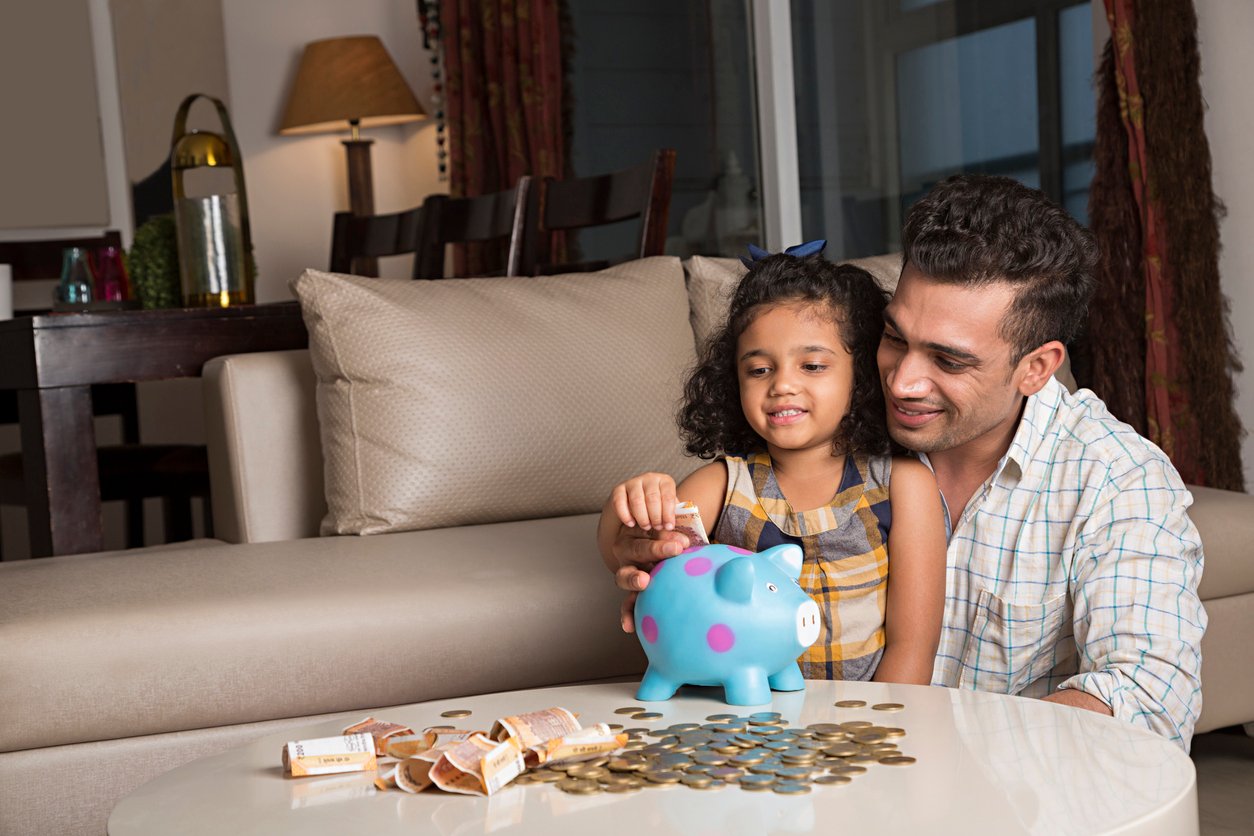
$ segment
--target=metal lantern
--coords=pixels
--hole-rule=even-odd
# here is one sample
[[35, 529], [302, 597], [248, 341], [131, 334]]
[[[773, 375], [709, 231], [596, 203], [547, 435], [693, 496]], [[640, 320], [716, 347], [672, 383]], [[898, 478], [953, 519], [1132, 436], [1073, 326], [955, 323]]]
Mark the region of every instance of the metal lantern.
[[[184, 99], [177, 112], [170, 155], [182, 290], [185, 304], [190, 307], [222, 307], [252, 303], [254, 299], [254, 268], [251, 253], [251, 239], [242, 159], [226, 108], [220, 100], [204, 94], [193, 94]], [[235, 191], [188, 198], [184, 185], [184, 171], [203, 167], [228, 167], [233, 170]], [[208, 99], [216, 108], [222, 127], [222, 134], [196, 130], [186, 132], [187, 117], [191, 106], [198, 97]]]

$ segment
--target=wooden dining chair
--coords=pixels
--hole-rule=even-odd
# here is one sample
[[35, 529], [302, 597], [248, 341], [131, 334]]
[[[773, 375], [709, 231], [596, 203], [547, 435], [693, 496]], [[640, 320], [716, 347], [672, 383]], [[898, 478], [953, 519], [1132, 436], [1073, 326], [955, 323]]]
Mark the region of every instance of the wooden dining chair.
[[674, 149], [659, 149], [646, 161], [632, 168], [603, 175], [562, 180], [546, 177], [536, 188], [533, 215], [535, 219], [526, 235], [521, 270], [526, 276], [602, 269], [610, 264], [610, 260], [602, 260], [560, 263], [555, 259], [554, 233], [605, 225], [639, 217], [640, 225], [636, 249], [628, 258], [640, 258], [664, 254], [676, 155]]
[[[334, 214], [330, 270], [334, 272], [378, 277], [377, 259], [381, 257], [417, 253], [419, 249], [425, 215], [423, 206], [395, 213], [363, 216], [344, 211]], [[416, 258], [413, 277], [418, 278]]]
[[533, 184], [533, 177], [523, 175], [513, 188], [479, 196], [458, 198], [445, 195], [432, 195], [424, 201], [423, 207], [426, 212], [422, 242], [415, 263], [415, 278], [444, 278], [445, 250], [447, 244], [498, 241], [507, 247], [503, 269], [491, 275], [521, 276], [520, 270]]
[[532, 178], [524, 175], [512, 189], [469, 198], [431, 195], [418, 207], [398, 213], [364, 216], [341, 212], [334, 215], [331, 262], [331, 271], [378, 277], [377, 257], [414, 253], [412, 278], [435, 279], [444, 277], [445, 248], [447, 244], [499, 240], [509, 245], [503, 275], [518, 275]]

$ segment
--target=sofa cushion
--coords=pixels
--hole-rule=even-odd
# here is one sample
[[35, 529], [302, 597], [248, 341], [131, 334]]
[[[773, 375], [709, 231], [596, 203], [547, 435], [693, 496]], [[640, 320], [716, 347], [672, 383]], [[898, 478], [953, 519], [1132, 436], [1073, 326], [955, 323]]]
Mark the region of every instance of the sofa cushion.
[[327, 511], [321, 532], [366, 534], [591, 512], [600, 508], [611, 487], [624, 477], [649, 469], [685, 476], [697, 463], [683, 455], [674, 419], [684, 375], [695, 359], [682, 266], [677, 258], [659, 257], [630, 262], [598, 273], [546, 277], [417, 281], [379, 280], [308, 271], [293, 283], [309, 330], [324, 462]]
[[1188, 512], [1191, 519], [1197, 527], [1203, 544], [1204, 566], [1199, 586], [1199, 595], [1204, 601], [1230, 596], [1254, 593], [1254, 559], [1250, 558], [1251, 544], [1254, 540], [1254, 501], [1249, 494], [1212, 488], [1188, 485], [1194, 501]]
[[338, 537], [267, 543], [153, 549], [0, 563], [0, 752], [203, 728], [640, 673], [644, 665], [637, 641], [618, 627], [620, 597], [594, 550], [596, 515], [570, 517], [392, 534], [381, 537]]

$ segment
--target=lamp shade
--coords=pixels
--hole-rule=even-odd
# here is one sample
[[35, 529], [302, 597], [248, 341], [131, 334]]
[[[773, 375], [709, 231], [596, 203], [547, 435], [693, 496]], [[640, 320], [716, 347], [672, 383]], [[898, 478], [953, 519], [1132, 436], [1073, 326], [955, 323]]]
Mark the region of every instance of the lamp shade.
[[423, 118], [426, 114], [378, 37], [374, 36], [349, 36], [316, 41], [306, 44], [278, 133], [286, 135], [344, 130], [355, 119], [364, 127], [401, 124]]

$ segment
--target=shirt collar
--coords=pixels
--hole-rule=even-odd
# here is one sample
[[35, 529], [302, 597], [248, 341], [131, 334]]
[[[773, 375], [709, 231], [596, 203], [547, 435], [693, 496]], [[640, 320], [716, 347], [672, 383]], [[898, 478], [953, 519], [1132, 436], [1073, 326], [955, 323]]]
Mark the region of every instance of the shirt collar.
[[1035, 458], [1045, 438], [1046, 432], [1061, 404], [1066, 389], [1052, 376], [1041, 390], [1027, 398], [1016, 432], [1006, 453], [999, 462], [994, 474], [994, 481], [998, 481], [1004, 476], [1017, 482], [1027, 470], [1029, 465]]

